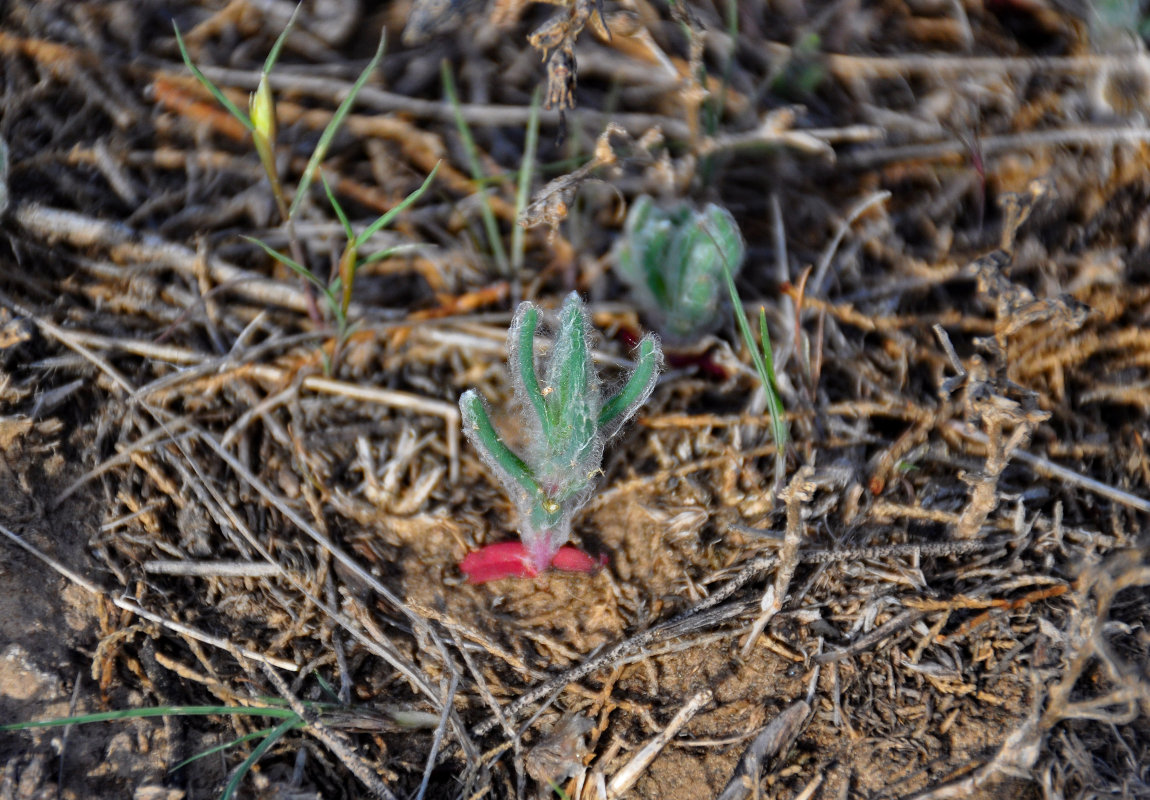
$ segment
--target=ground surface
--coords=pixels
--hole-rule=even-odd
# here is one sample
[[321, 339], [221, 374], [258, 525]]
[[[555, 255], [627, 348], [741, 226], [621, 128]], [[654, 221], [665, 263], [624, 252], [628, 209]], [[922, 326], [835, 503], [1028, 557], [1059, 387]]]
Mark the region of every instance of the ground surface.
[[[286, 228], [248, 133], [188, 73], [171, 30], [178, 23], [192, 57], [242, 110], [292, 6], [276, 0], [216, 2], [21, 0], [0, 5], [0, 143], [0, 487], [0, 723], [150, 707], [294, 708], [301, 715], [239, 780], [239, 797], [536, 797], [558, 779], [567, 797], [1150, 797], [1150, 613], [1146, 526], [1150, 518], [1150, 76], [1139, 4], [1005, 0], [729, 3], [307, 2], [273, 73], [279, 174], [289, 203], [317, 141], [386, 29], [386, 54], [325, 154], [322, 172], [357, 231], [396, 205], [440, 165], [430, 189], [361, 250], [416, 244], [359, 271], [343, 337], [324, 298], [245, 236], [303, 260], [321, 278], [339, 263], [345, 234], [317, 178]], [[526, 444], [506, 372], [504, 338], [517, 299], [554, 309], [575, 288], [591, 306], [597, 363], [611, 386], [627, 373], [631, 333], [660, 322], [618, 278], [618, 246], [627, 210], [639, 195], [729, 208], [748, 245], [738, 287], [750, 313], [765, 308], [790, 438], [778, 463], [762, 391], [727, 305], [707, 333], [679, 349], [635, 421], [608, 447], [597, 492], [574, 521], [577, 544], [610, 558], [604, 571], [466, 585], [456, 565], [475, 547], [511, 538], [517, 522], [506, 494], [459, 433], [458, 395], [479, 389], [512, 447]], [[279, 720], [222, 712], [0, 733], [0, 798], [218, 798], [261, 736], [175, 769], [186, 758], [275, 725]], [[537, 146], [528, 132], [535, 90], [545, 95]]]

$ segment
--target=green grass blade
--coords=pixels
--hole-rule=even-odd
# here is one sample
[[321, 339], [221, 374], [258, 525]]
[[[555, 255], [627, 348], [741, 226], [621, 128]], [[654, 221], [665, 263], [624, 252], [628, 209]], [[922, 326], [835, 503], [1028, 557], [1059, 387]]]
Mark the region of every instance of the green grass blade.
[[751, 354], [755, 368], [762, 382], [768, 383], [769, 375], [761, 354], [755, 343], [754, 337], [748, 321], [729, 266], [723, 257], [723, 271], [728, 290], [734, 307], [737, 324], [741, 335]]
[[308, 191], [320, 164], [325, 157], [332, 141], [354, 103], [359, 93], [378, 65], [383, 55], [386, 39], [382, 35], [375, 54], [339, 106], [326, 127], [302, 175], [289, 211], [289, 218], [294, 216]]
[[[467, 123], [462, 114], [455, 84], [447, 61], [443, 60], [441, 67], [442, 79], [446, 97], [453, 110], [457, 128], [464, 145], [473, 179], [478, 187], [486, 177], [478, 155], [478, 149]], [[479, 188], [483, 222], [497, 266], [501, 274], [506, 276], [510, 274], [510, 268], [500, 235], [499, 227], [486, 192]]]
[[[786, 430], [782, 403], [777, 393], [772, 359], [770, 370], [762, 353], [756, 344], [727, 259], [723, 255], [722, 262], [723, 272], [734, 309], [737, 323], [742, 337], [750, 353], [767, 398], [767, 403], [772, 422], [771, 430], [776, 448], [775, 459], [775, 486], [780, 486], [785, 474], [785, 454]], [[761, 312], [761, 323], [765, 332], [765, 312]], [[764, 348], [770, 348], [768, 336], [763, 343]], [[769, 349], [766, 356], [770, 358]]]
[[777, 385], [770, 343], [769, 333], [766, 322], [765, 309], [760, 306], [759, 317], [760, 341], [762, 348], [762, 355], [765, 372], [770, 380], [771, 388], [777, 392]]
[[375, 221], [355, 238], [357, 248], [367, 241], [374, 234], [391, 223], [394, 218], [416, 202], [427, 190], [436, 176], [442, 162], [438, 162], [420, 187], [411, 193], [406, 198]]
[[0, 137], [0, 217], [2, 217], [9, 204], [8, 176], [9, 172], [9, 154], [8, 147], [3, 137]]
[[265, 61], [262, 72], [264, 74], [268, 74], [272, 71], [284, 44], [297, 19], [303, 4], [301, 0], [296, 7], [283, 30], [277, 38]]
[[344, 230], [349, 243], [356, 243], [356, 238], [346, 214], [339, 203], [325, 177], [321, 173], [321, 180], [330, 204], [334, 210]]
[[766, 390], [766, 395], [771, 423], [773, 437], [778, 447], [779, 454], [788, 438], [788, 433], [785, 417], [785, 410], [778, 392], [770, 338], [766, 322], [765, 310], [760, 306], [759, 322], [760, 332], [760, 340], [765, 368], [770, 381], [770, 386]]
[[259, 239], [245, 235], [242, 238], [260, 247], [271, 257], [291, 269], [321, 290], [326, 292], [328, 288], [314, 273], [289, 257], [277, 251]]
[[551, 788], [561, 800], [570, 800], [569, 796], [565, 792], [559, 784], [552, 780], [548, 779], [548, 783]]
[[11, 731], [130, 719], [176, 716], [236, 715], [263, 716], [286, 719], [299, 717], [288, 708], [282, 708], [219, 706], [162, 706], [136, 709], [128, 709], [37, 721], [30, 721], [0, 725], [0, 731]]
[[288, 719], [276, 726], [241, 764], [227, 784], [220, 800], [230, 800], [238, 788], [243, 779], [260, 758], [287, 733], [293, 729], [302, 725], [302, 721], [293, 714], [296, 719]]
[[418, 243], [410, 243], [408, 244], [396, 245], [371, 253], [371, 254], [361, 258], [360, 266], [380, 261], [398, 254], [420, 250], [426, 245]]
[[197, 66], [193, 63], [177, 26], [174, 24], [175, 35], [180, 52], [186, 65], [192, 73], [199, 81], [231, 115], [235, 117], [250, 132], [254, 132], [254, 127], [249, 117], [227, 98], [220, 89], [203, 74]]
[[198, 760], [226, 750], [255, 739], [262, 738], [273, 732], [276, 728], [265, 728], [239, 737], [229, 742], [215, 746], [194, 755], [184, 760], [170, 769], [169, 773], [174, 772], [191, 763]]
[[331, 702], [335, 704], [339, 704], [338, 693], [334, 686], [321, 674], [316, 669], [311, 672], [312, 676], [320, 686], [321, 690], [332, 698]]
[[[515, 216], [517, 221], [530, 199], [530, 192], [538, 142], [539, 114], [542, 101], [542, 91], [538, 87], [533, 95], [525, 141], [524, 152], [518, 177], [516, 196]], [[526, 228], [519, 224], [515, 224], [512, 231], [511, 246], [511, 272], [515, 277], [521, 272], [525, 258]]]

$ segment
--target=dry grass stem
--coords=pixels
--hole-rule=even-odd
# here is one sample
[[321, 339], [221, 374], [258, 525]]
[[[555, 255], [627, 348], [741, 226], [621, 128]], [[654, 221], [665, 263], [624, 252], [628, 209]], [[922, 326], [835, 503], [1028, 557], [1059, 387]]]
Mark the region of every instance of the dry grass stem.
[[665, 727], [641, 747], [635, 754], [611, 779], [607, 786], [607, 795], [609, 799], [622, 797], [634, 784], [662, 750], [698, 712], [713, 700], [713, 691], [708, 688], [699, 691], [690, 697]]
[[761, 771], [768, 759], [779, 757], [785, 754], [799, 734], [811, 711], [810, 705], [801, 699], [790, 704], [771, 720], [770, 724], [757, 734], [741, 756], [735, 773], [718, 796], [718, 800], [744, 800], [753, 793], [757, 795]]

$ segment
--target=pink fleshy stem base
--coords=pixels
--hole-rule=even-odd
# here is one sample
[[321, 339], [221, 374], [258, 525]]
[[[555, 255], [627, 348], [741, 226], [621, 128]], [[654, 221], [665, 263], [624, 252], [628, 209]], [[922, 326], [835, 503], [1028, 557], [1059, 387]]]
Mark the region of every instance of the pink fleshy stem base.
[[[533, 578], [541, 574], [531, 562], [527, 550], [521, 542], [515, 541], [489, 545], [468, 554], [460, 564], [460, 570], [467, 578], [469, 583], [476, 584], [507, 578]], [[607, 557], [601, 554], [598, 558], [570, 545], [561, 547], [552, 560], [550, 569], [567, 572], [594, 573], [607, 564]]]

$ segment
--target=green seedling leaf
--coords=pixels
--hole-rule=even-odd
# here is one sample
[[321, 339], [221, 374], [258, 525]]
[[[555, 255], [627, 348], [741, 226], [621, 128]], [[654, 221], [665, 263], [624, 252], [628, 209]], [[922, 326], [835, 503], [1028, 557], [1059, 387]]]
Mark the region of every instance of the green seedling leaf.
[[384, 53], [386, 38], [382, 34], [379, 44], [373, 57], [343, 100], [325, 128], [316, 147], [305, 168], [289, 211], [289, 217], [294, 217], [308, 190], [320, 165], [326, 155], [331, 143], [367, 80], [377, 67]]
[[362, 246], [374, 234], [391, 223], [396, 217], [419, 199], [430, 186], [437, 174], [442, 162], [440, 161], [435, 166], [420, 187], [410, 194], [402, 201], [383, 215], [370, 225], [354, 239], [357, 248]]
[[523, 460], [505, 445], [492, 425], [483, 400], [474, 390], [469, 390], [460, 398], [462, 428], [470, 436], [475, 436], [482, 445], [480, 452], [495, 470], [502, 475], [509, 477], [517, 484], [532, 495], [541, 495], [541, 490], [530, 469]]
[[255, 129], [250, 118], [235, 105], [214, 83], [210, 81], [192, 61], [181, 35], [178, 26], [173, 23], [177, 44], [184, 62], [192, 73], [200, 82], [226, 110], [250, 131], [254, 133]]
[[[606, 437], [600, 437], [597, 425], [601, 402], [598, 378], [591, 367], [587, 317], [578, 295], [572, 292], [565, 301], [560, 314], [559, 329], [548, 357], [543, 394], [552, 428], [553, 438], [536, 449], [534, 454], [538, 461], [538, 472], [551, 500], [559, 505], [583, 493], [599, 466]], [[554, 518], [562, 509], [546, 508], [547, 513]]]
[[741, 266], [745, 249], [737, 224], [728, 211], [711, 203], [698, 212], [686, 203], [663, 209], [647, 196], [641, 196], [633, 202], [621, 238], [615, 249], [617, 273], [631, 287], [633, 295], [654, 325], [671, 340], [684, 344], [696, 341], [719, 324], [722, 299], [721, 262], [725, 261], [735, 273]]
[[598, 399], [598, 391], [590, 364], [586, 319], [578, 296], [572, 292], [565, 300], [560, 317], [560, 327], [550, 354], [546, 376], [549, 393], [544, 396], [549, 418], [555, 426], [562, 426], [560, 434], [569, 437], [585, 438], [590, 435], [595, 417], [585, 417], [584, 411]]
[[600, 413], [598, 423], [600, 427], [606, 430], [612, 430], [622, 426], [637, 410], [650, 394], [657, 380], [660, 366], [660, 354], [657, 342], [652, 335], [647, 335], [639, 344], [636, 366], [624, 387], [606, 403]]
[[509, 356], [517, 395], [526, 396], [533, 411], [544, 440], [550, 444], [553, 440], [552, 424], [545, 401], [539, 386], [535, 367], [534, 340], [538, 319], [538, 310], [530, 304], [520, 304], [508, 333], [509, 347]]

